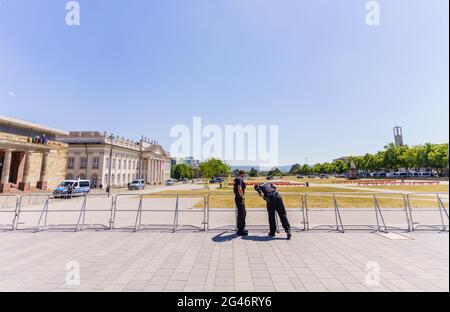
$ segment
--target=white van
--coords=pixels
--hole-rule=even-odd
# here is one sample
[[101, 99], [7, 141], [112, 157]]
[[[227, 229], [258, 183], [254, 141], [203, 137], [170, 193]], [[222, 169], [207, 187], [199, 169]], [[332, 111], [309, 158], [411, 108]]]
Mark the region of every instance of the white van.
[[135, 179], [128, 185], [128, 189], [131, 190], [140, 190], [145, 188], [145, 180], [143, 179]]
[[418, 175], [419, 178], [431, 178], [433, 177], [432, 173], [428, 172], [419, 172]]

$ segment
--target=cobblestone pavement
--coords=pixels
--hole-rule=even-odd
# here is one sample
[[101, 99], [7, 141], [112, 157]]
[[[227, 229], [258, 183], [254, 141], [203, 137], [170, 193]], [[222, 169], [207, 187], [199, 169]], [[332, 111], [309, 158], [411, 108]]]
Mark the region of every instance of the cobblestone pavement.
[[[278, 239], [268, 239], [262, 231], [251, 232], [248, 238], [239, 238], [228, 232], [184, 232], [170, 233], [145, 231], [137, 233], [108, 231], [102, 232], [87, 231], [78, 233], [62, 232], [43, 232], [39, 233], [13, 232], [0, 233], [0, 291], [449, 291], [449, 233], [428, 232], [395, 234], [387, 237], [372, 233], [350, 232], [344, 233], [313, 232], [295, 233], [291, 241], [285, 240], [282, 233]], [[78, 264], [80, 281], [77, 286], [77, 268]]]

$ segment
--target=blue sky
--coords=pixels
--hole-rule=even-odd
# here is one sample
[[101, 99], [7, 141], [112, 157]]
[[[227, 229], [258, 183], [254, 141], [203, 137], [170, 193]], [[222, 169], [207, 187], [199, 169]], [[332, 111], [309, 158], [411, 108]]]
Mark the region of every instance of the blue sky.
[[449, 2], [445, 0], [379, 0], [381, 8], [381, 26], [370, 27], [365, 24], [365, 0], [120, 0], [81, 0], [81, 26], [71, 28], [65, 24], [65, 0], [0, 0], [0, 113], [67, 130], [105, 130], [130, 138], [138, 138], [143, 134], [159, 141], [168, 148], [172, 141], [168, 133], [175, 124], [192, 124], [192, 116], [201, 116], [205, 124], [279, 124], [280, 164], [303, 162], [308, 156], [311, 163], [330, 160], [343, 155], [377, 151], [392, 140], [392, 127], [397, 124], [403, 126], [405, 142], [411, 144], [448, 142], [449, 124]]

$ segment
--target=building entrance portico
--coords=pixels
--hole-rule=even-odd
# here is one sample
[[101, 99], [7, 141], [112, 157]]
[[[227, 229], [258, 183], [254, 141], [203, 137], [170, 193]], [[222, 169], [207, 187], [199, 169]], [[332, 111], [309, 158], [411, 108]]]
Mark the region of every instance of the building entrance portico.
[[[41, 147], [37, 148], [29, 149], [23, 146], [15, 146], [12, 148], [4, 148], [0, 143], [0, 167], [1, 171], [0, 188], [0, 193], [10, 191], [16, 189], [23, 191], [29, 191], [32, 186], [34, 186], [42, 190], [47, 190], [47, 183], [48, 157], [50, 149]], [[32, 180], [32, 167], [40, 163], [38, 176], [39, 178], [36, 185], [31, 185]], [[37, 170], [33, 167], [33, 172]]]
[[54, 141], [55, 134], [66, 133], [61, 131], [31, 123], [0, 115], [0, 193], [20, 190], [21, 191], [28, 191], [32, 188], [36, 188], [47, 191], [49, 182], [51, 187], [55, 186], [61, 181], [64, 176], [65, 163], [67, 152], [67, 145]]
[[166, 180], [170, 178], [170, 172], [171, 158], [160, 145], [156, 144], [147, 147], [143, 152], [142, 157], [146, 166], [146, 175], [145, 179], [148, 184], [157, 185], [162, 184]]

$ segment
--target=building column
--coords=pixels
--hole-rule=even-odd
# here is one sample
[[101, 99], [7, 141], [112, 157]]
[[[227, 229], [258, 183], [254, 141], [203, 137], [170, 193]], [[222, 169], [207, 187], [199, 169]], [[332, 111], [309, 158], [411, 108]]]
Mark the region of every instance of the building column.
[[24, 168], [23, 179], [21, 183], [19, 183], [19, 190], [24, 191], [29, 191], [30, 189], [30, 184], [31, 164], [31, 160], [32, 152], [26, 152], [25, 155], [25, 163]]
[[49, 152], [46, 152], [42, 153], [42, 160], [41, 165], [40, 178], [38, 182], [37, 183], [37, 188], [42, 190], [46, 190], [47, 188], [47, 172], [48, 162]]
[[160, 180], [162, 184], [164, 180], [163, 167], [164, 167], [163, 164], [163, 160], [160, 160], [160, 169], [159, 167], [160, 179]]
[[2, 169], [0, 184], [0, 193], [7, 192], [10, 188], [9, 180], [10, 176], [10, 171], [12, 155], [12, 150], [6, 150], [5, 152], [3, 164]]
[[157, 174], [157, 177], [158, 183], [161, 183], [160, 170], [160, 160], [157, 160], [157, 172], [156, 170]]
[[155, 182], [154, 167], [154, 160], [153, 157], [150, 161], [151, 166], [150, 164], [151, 178], [151, 183], [154, 184]]
[[155, 176], [156, 184], [159, 184], [159, 180], [158, 167], [159, 167], [158, 164], [159, 160], [157, 159], [155, 159]]
[[150, 170], [151, 169], [150, 167], [152, 159], [151, 161], [151, 159], [147, 159], [147, 173], [146, 171], [147, 177], [147, 184], [151, 184], [152, 182], [152, 174]]

